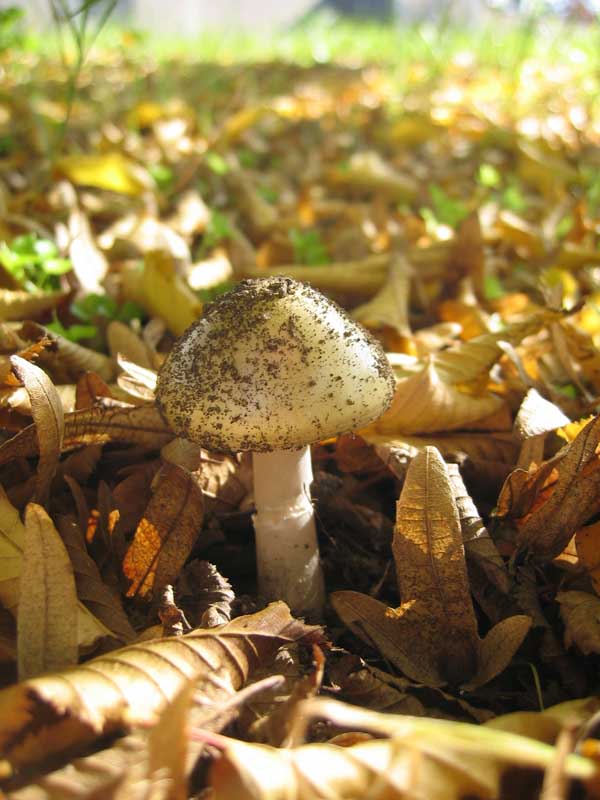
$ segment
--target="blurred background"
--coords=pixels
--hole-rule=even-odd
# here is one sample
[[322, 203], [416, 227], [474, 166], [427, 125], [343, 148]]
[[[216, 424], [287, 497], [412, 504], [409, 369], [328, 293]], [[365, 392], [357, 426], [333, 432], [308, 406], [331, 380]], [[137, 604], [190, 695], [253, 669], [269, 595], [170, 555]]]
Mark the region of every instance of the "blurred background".
[[[113, 18], [125, 24], [156, 32], [195, 35], [203, 30], [233, 27], [249, 31], [267, 30], [274, 31], [301, 24], [316, 14], [366, 19], [398, 24], [420, 22], [443, 18], [456, 23], [472, 25], [488, 23], [500, 14], [517, 22], [531, 16], [551, 15], [580, 22], [592, 22], [600, 9], [600, 0], [337, 0], [288, 0], [284, 3], [273, 0], [219, 0], [181, 0], [167, 5], [163, 0], [115, 0]], [[26, 24], [42, 29], [52, 22], [52, 8], [77, 10], [86, 4], [83, 0], [21, 0], [21, 2], [0, 2], [0, 8], [14, 6], [24, 10]], [[95, 13], [103, 14], [102, 4], [94, 3]]]

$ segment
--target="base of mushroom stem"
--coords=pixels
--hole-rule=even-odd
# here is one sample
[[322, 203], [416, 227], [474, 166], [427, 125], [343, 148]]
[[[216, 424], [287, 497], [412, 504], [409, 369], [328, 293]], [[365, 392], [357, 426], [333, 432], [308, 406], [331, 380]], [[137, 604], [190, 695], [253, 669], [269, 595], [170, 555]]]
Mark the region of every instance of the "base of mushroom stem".
[[313, 477], [310, 456], [310, 448], [306, 447], [295, 451], [279, 451], [253, 455], [256, 513], [253, 517], [256, 539], [258, 582], [260, 594], [269, 600], [280, 599], [286, 601], [293, 613], [315, 619], [322, 615], [325, 594], [323, 577], [320, 562], [313, 506], [310, 497], [310, 487]]

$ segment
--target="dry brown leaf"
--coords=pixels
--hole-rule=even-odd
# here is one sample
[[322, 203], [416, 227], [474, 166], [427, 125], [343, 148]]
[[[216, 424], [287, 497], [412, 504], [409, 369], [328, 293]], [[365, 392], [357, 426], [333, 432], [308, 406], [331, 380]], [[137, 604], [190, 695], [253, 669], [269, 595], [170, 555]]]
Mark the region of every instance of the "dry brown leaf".
[[64, 434], [64, 413], [60, 398], [52, 382], [43, 370], [18, 356], [11, 356], [11, 363], [15, 372], [27, 390], [31, 403], [31, 408], [37, 436], [39, 455], [37, 470], [36, 489], [34, 499], [42, 504], [47, 500], [52, 482], [60, 459]]
[[330, 172], [330, 179], [334, 184], [364, 191], [371, 191], [386, 195], [397, 202], [404, 202], [413, 200], [418, 195], [419, 185], [413, 177], [399, 172], [381, 157], [377, 151], [354, 152], [344, 169], [336, 168]]
[[[516, 734], [465, 723], [367, 711], [332, 700], [318, 698], [303, 702], [296, 718], [299, 738], [315, 719], [323, 718], [334, 725], [352, 731], [366, 731], [380, 738], [347, 747], [341, 747], [329, 743], [304, 745], [289, 749], [278, 749], [208, 734], [198, 737], [222, 749], [223, 755], [211, 766], [210, 781], [217, 800], [309, 800], [322, 796], [395, 800], [417, 797], [429, 800], [458, 800], [467, 796], [491, 798], [499, 796], [501, 780], [505, 771], [520, 767], [541, 772], [553, 763], [557, 753], [552, 746]], [[567, 776], [585, 781], [593, 792], [598, 770], [593, 760], [570, 754], [565, 763]]]
[[600, 595], [600, 521], [590, 525], [584, 526], [577, 531], [575, 535], [575, 541], [576, 551], [579, 562], [584, 568], [589, 575], [596, 593]]
[[318, 636], [318, 629], [293, 620], [285, 603], [273, 603], [262, 612], [239, 618], [216, 631], [197, 630], [185, 636], [139, 643], [110, 653], [67, 671], [28, 680], [0, 692], [0, 774], [5, 778], [24, 766], [41, 764], [51, 755], [79, 752], [104, 735], [127, 732], [132, 726], [152, 724], [167, 704], [189, 680], [194, 680], [208, 719], [241, 687], [258, 664], [271, 658], [282, 645], [305, 637]]
[[24, 530], [18, 511], [9, 501], [3, 488], [0, 485], [0, 604], [16, 618], [20, 590], [19, 586], [23, 560]]
[[464, 484], [458, 465], [454, 464], [446, 464], [460, 521], [463, 541], [467, 558], [471, 559], [479, 565], [487, 577], [501, 592], [508, 593], [510, 586], [508, 572], [496, 546], [482, 520], [473, 501]]
[[148, 774], [147, 740], [138, 734], [132, 734], [118, 740], [112, 747], [81, 758], [75, 758], [62, 768], [46, 774], [22, 787], [10, 792], [10, 800], [100, 800], [148, 800], [149, 795], [155, 800], [167, 800], [166, 793], [168, 787], [162, 786], [162, 795]]
[[[153, 405], [134, 406], [107, 401], [100, 402], [92, 408], [65, 414], [65, 434], [63, 442], [63, 452], [82, 445], [111, 442], [121, 442], [140, 445], [153, 449], [158, 449], [175, 437]], [[31, 425], [0, 446], [0, 465], [20, 457], [31, 457], [38, 454], [38, 445], [35, 426]]]
[[[600, 440], [600, 417], [595, 417], [581, 431], [573, 441], [562, 451], [560, 459], [556, 459], [552, 462], [558, 470], [558, 479], [554, 484], [547, 500], [533, 509], [517, 532], [517, 543], [520, 550], [527, 550], [544, 560], [551, 560], [560, 554], [578, 528], [600, 509], [600, 462], [595, 454]], [[543, 465], [539, 472], [543, 477], [547, 471]]]
[[153, 485], [153, 495], [138, 526], [124, 560], [123, 567], [124, 574], [132, 582], [127, 593], [130, 597], [138, 595], [145, 597], [151, 593], [158, 594], [166, 584], [173, 583], [182, 568], [201, 529], [204, 511], [203, 495], [201, 490], [191, 474], [181, 467], [165, 462]]
[[107, 382], [114, 380], [117, 371], [115, 361], [104, 354], [73, 342], [60, 335], [48, 330], [41, 325], [28, 321], [23, 324], [20, 334], [26, 338], [35, 340], [44, 337], [52, 342], [52, 348], [44, 351], [40, 356], [40, 364], [50, 370], [57, 383], [66, 383], [77, 379], [82, 372], [94, 372]]
[[0, 320], [13, 320], [18, 321], [29, 318], [35, 318], [45, 311], [56, 308], [57, 304], [66, 296], [66, 292], [58, 291], [48, 292], [38, 291], [12, 290], [0, 288]]
[[515, 433], [522, 442], [521, 450], [517, 466], [528, 470], [532, 464], [539, 464], [543, 459], [546, 434], [570, 423], [569, 418], [555, 405], [544, 398], [534, 389], [530, 389], [523, 401], [515, 418], [514, 427]]
[[410, 376], [404, 375], [397, 380], [396, 391], [390, 407], [372, 427], [374, 433], [389, 435], [403, 434], [412, 435], [464, 429], [490, 429], [479, 422], [483, 419], [497, 412], [504, 407], [504, 400], [487, 392], [476, 396], [470, 395], [453, 385], [444, 382], [436, 368], [434, 357], [430, 355], [423, 366], [419, 365], [416, 373]]
[[368, 302], [352, 310], [352, 317], [367, 327], [376, 329], [385, 326], [392, 328], [402, 337], [409, 338], [411, 334], [409, 319], [409, 307], [411, 274], [412, 270], [408, 261], [403, 255], [399, 254], [392, 257], [386, 282], [373, 298]]
[[377, 647], [384, 656], [411, 678], [434, 687], [446, 684], [476, 686], [488, 681], [506, 667], [529, 629], [532, 620], [524, 616], [514, 616], [497, 624], [483, 640], [479, 639], [476, 620], [470, 596], [459, 516], [446, 466], [436, 448], [427, 448], [411, 462], [397, 508], [397, 518], [392, 547], [403, 603], [398, 609], [391, 609], [373, 598], [351, 591], [335, 592], [331, 600], [338, 614], [359, 638]]
[[69, 217], [68, 227], [70, 239], [68, 251], [73, 270], [82, 288], [85, 293], [102, 292], [102, 282], [108, 271], [109, 266], [106, 257], [98, 247], [94, 239], [89, 221], [85, 213], [78, 208], [74, 208]]
[[135, 363], [121, 355], [117, 357], [118, 365], [124, 371], [118, 377], [117, 381], [120, 388], [137, 400], [142, 400], [146, 402], [153, 402], [155, 396], [155, 392], [157, 380], [157, 372], [153, 369], [147, 369]]
[[152, 361], [148, 353], [147, 347], [138, 334], [127, 325], [119, 321], [113, 320], [108, 324], [106, 332], [107, 342], [111, 356], [116, 360], [120, 355], [129, 361], [147, 370], [152, 370]]
[[78, 604], [73, 569], [65, 547], [51, 520], [42, 507], [31, 502], [25, 511], [25, 531], [23, 547], [23, 561], [20, 579], [20, 592], [17, 621], [18, 665], [19, 679], [23, 680], [47, 671], [59, 670], [77, 663], [78, 657]]
[[82, 533], [74, 519], [67, 517], [62, 517], [59, 521], [59, 530], [72, 564], [78, 596], [81, 601], [112, 633], [115, 637], [123, 642], [129, 642], [135, 638], [135, 633], [124, 612], [118, 597], [113, 595], [102, 579], [96, 563], [88, 554]]
[[566, 646], [576, 645], [584, 654], [595, 653], [600, 653], [600, 598], [587, 592], [572, 590], [557, 593], [556, 599], [560, 604], [560, 612], [565, 625], [565, 640]]
[[78, 378], [76, 386], [75, 407], [73, 410], [79, 410], [93, 407], [100, 397], [112, 398], [113, 394], [107, 385], [96, 373], [90, 372], [86, 372]]
[[[514, 343], [538, 330], [545, 321], [545, 317], [539, 316], [506, 328], [502, 333], [486, 334], [429, 356], [423, 361], [408, 357], [397, 357], [392, 360], [397, 380], [395, 395], [390, 407], [371, 428], [378, 434], [419, 434], [461, 429], [500, 430], [499, 419], [485, 420], [505, 408], [504, 400], [488, 391], [485, 384], [487, 373], [503, 352], [498, 343], [504, 340]], [[511, 425], [507, 418], [506, 426]]]
[[570, 423], [570, 419], [554, 404], [544, 398], [534, 389], [530, 389], [522, 402], [514, 422], [514, 430], [519, 439], [524, 440], [553, 431]]
[[189, 737], [187, 726], [190, 708], [195, 688], [192, 681], [188, 681], [167, 705], [160, 715], [157, 724], [152, 727], [148, 736], [148, 771], [151, 776], [159, 776], [168, 783], [166, 800], [184, 800], [188, 797], [187, 782], [188, 765], [186, 761]]

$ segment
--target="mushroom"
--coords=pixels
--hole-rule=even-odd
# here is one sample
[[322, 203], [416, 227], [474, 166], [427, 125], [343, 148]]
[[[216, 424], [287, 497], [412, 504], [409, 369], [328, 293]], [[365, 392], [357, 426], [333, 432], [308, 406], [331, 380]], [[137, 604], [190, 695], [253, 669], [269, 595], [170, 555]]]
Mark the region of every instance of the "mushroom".
[[244, 281], [206, 307], [203, 316], [192, 325], [175, 344], [159, 373], [156, 404], [176, 434], [212, 450], [227, 452], [251, 451], [253, 455], [256, 545], [259, 593], [268, 599], [284, 599], [295, 613], [318, 616], [323, 607], [324, 589], [310, 488], [313, 479], [309, 444], [365, 425], [379, 416], [390, 404], [394, 389], [393, 374], [381, 346], [336, 305], [307, 285], [282, 276]]

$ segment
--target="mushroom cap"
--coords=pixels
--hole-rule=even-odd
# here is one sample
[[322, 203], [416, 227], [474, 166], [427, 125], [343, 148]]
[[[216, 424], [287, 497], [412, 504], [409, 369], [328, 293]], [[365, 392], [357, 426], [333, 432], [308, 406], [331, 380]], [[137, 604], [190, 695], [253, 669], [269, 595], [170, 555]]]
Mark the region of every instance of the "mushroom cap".
[[244, 451], [262, 452], [302, 447], [325, 438], [363, 426], [380, 416], [391, 402], [395, 384], [392, 370], [379, 343], [332, 302], [306, 284], [282, 277], [246, 280], [207, 306], [202, 317], [189, 327], [174, 346], [158, 374], [157, 405], [171, 428], [179, 435], [210, 449], [227, 452]]

